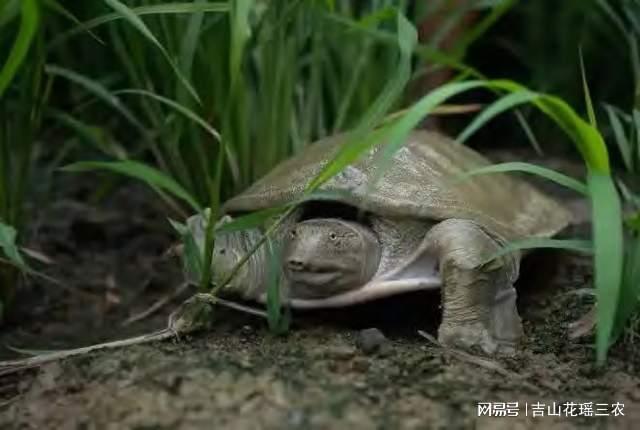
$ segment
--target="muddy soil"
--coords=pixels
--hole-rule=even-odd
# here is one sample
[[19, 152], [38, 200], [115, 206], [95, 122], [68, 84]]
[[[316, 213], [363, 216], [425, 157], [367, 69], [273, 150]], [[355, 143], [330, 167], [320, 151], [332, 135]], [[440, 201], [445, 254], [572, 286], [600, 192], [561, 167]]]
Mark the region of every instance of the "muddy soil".
[[[635, 429], [640, 423], [640, 356], [632, 338], [614, 347], [606, 369], [594, 367], [593, 339], [568, 340], [567, 325], [588, 311], [591, 303], [592, 269], [588, 258], [561, 252], [538, 252], [525, 261], [518, 286], [520, 308], [527, 339], [515, 357], [496, 359], [444, 350], [417, 334], [420, 329], [435, 336], [439, 321], [438, 294], [415, 294], [337, 311], [294, 314], [292, 330], [285, 336], [271, 335], [264, 321], [252, 316], [220, 308], [213, 330], [180, 339], [91, 354], [0, 378], [0, 429], [174, 429], [178, 428], [283, 429], [348, 429], [587, 428]], [[22, 291], [13, 321], [1, 330], [2, 358], [20, 356], [12, 348], [61, 349], [148, 332], [164, 327], [168, 315], [190, 292], [176, 298], [154, 315], [125, 326], [122, 322], [173, 292], [182, 281], [177, 262], [161, 258], [173, 240], [156, 197], [139, 186], [125, 186], [104, 201], [91, 206], [83, 204], [91, 188], [87, 184], [40, 211], [31, 246], [56, 261], [41, 270], [63, 281], [62, 287], [31, 279]], [[516, 417], [478, 417], [478, 402], [517, 403]], [[566, 416], [549, 416], [549, 409], [566, 403], [593, 404], [593, 410], [610, 416]], [[378, 327], [388, 340], [374, 352], [362, 347], [362, 329]], [[585, 204], [565, 192], [559, 194], [584, 218]], [[612, 404], [621, 403], [623, 416], [612, 415]], [[544, 417], [532, 415], [544, 403]]]

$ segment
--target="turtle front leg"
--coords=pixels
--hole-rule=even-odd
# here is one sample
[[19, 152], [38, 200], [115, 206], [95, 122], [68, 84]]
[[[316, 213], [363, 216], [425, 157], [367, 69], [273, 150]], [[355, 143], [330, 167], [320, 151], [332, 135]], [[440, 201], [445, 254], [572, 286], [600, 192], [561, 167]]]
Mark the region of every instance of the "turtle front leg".
[[516, 292], [513, 285], [518, 276], [519, 258], [511, 254], [487, 261], [493, 255], [501, 248], [501, 240], [489, 234], [477, 224], [469, 220], [457, 219], [450, 219], [436, 225], [428, 232], [425, 242], [431, 252], [438, 256], [440, 273], [442, 280], [442, 302], [443, 310], [442, 321], [438, 333], [439, 341], [446, 345], [468, 348], [479, 347], [485, 352], [491, 354], [512, 354], [517, 344], [523, 333], [521, 322], [516, 305]]

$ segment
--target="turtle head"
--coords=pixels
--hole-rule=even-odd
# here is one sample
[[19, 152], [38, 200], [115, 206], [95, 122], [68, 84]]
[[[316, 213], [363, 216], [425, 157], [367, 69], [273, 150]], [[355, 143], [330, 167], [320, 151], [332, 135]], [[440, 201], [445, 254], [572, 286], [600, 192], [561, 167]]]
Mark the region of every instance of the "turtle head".
[[[227, 281], [236, 267], [260, 238], [262, 233], [257, 229], [248, 229], [241, 231], [219, 231], [215, 234], [211, 265], [212, 281], [214, 285]], [[247, 298], [253, 298], [255, 288], [260, 286], [263, 282], [262, 269], [264, 265], [264, 252], [257, 250], [246, 263], [240, 266], [222, 292], [224, 294], [240, 296]], [[187, 224], [194, 239], [200, 253], [204, 253], [206, 230], [206, 224], [201, 216], [197, 215], [189, 219]], [[224, 216], [215, 227], [219, 228], [224, 224], [233, 220], [228, 216]], [[196, 276], [186, 267], [185, 271], [188, 279], [197, 282]]]
[[381, 251], [380, 246], [372, 230], [360, 223], [331, 218], [321, 218], [302, 221], [292, 226], [286, 238], [283, 257], [284, 273], [288, 280], [292, 298], [323, 298], [361, 287], [372, 278], [378, 268]]

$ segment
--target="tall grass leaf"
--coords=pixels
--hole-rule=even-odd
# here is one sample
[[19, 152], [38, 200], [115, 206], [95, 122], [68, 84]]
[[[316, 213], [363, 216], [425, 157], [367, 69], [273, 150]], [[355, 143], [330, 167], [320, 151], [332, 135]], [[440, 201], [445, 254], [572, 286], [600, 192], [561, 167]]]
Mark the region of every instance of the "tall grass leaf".
[[542, 149], [532, 129], [528, 123], [524, 115], [520, 110], [516, 110], [515, 115], [518, 122], [528, 140], [538, 155], [542, 155], [543, 153]]
[[239, 77], [238, 73], [241, 69], [241, 65], [244, 53], [244, 48], [251, 35], [251, 28], [249, 24], [249, 15], [253, 4], [253, 0], [236, 0], [232, 6], [231, 10], [232, 18], [232, 37], [231, 46], [230, 73], [232, 81], [231, 86], [233, 87], [234, 81]]
[[217, 141], [219, 142], [221, 139], [220, 133], [201, 117], [192, 110], [182, 104], [163, 96], [146, 90], [132, 89], [126, 89], [122, 90], [117, 90], [112, 93], [116, 95], [121, 94], [132, 94], [139, 95], [151, 98], [172, 108], [173, 109], [199, 125], [210, 135]]
[[587, 111], [589, 122], [593, 127], [597, 128], [597, 122], [588, 84], [586, 75], [586, 71], [582, 52], [582, 48], [580, 46], [579, 51], [579, 58], [583, 90], [585, 100], [585, 104]]
[[368, 28], [377, 27], [381, 22], [392, 19], [397, 16], [398, 12], [397, 8], [393, 6], [388, 5], [381, 8], [377, 9], [370, 13], [355, 21], [359, 25], [360, 25], [364, 28]]
[[[580, 117], [570, 105], [558, 97], [540, 93], [540, 97], [534, 99], [531, 103], [556, 123], [571, 139], [583, 157], [589, 168], [600, 173], [609, 174], [610, 170], [608, 152], [603, 139], [597, 129]], [[512, 92], [528, 89], [524, 86], [508, 80], [486, 81], [486, 87], [491, 89]]]
[[170, 65], [179, 80], [198, 103], [201, 103], [200, 97], [189, 81], [180, 70], [177, 66], [169, 53], [156, 37], [153, 34], [138, 15], [127, 6], [118, 0], [104, 0], [112, 9], [123, 16], [124, 19], [160, 50]]
[[[430, 114], [433, 115], [445, 116], [450, 115], [459, 115], [477, 112], [483, 109], [483, 104], [473, 103], [471, 104], [443, 104], [431, 110]], [[393, 112], [386, 116], [380, 121], [379, 126], [386, 125], [406, 114], [410, 108], [406, 108]]]
[[456, 139], [460, 144], [464, 142], [479, 129], [485, 125], [490, 120], [498, 115], [519, 105], [531, 102], [540, 96], [536, 93], [525, 90], [519, 90], [506, 95], [493, 103], [479, 114], [463, 131]]
[[626, 223], [629, 228], [637, 232], [638, 233], [640, 233], [640, 212], [638, 212], [633, 215], [627, 218]]
[[417, 43], [417, 32], [413, 26], [402, 14], [398, 12], [397, 16], [398, 34], [397, 42], [400, 50], [400, 61], [397, 69], [393, 77], [363, 116], [355, 130], [347, 137], [347, 141], [338, 152], [334, 158], [328, 162], [308, 186], [308, 192], [315, 190], [325, 182], [353, 162], [363, 153], [379, 141], [379, 131], [369, 132], [377, 123], [381, 122], [396, 100], [402, 92], [410, 77], [411, 71], [411, 59], [414, 48]]
[[634, 99], [634, 108], [640, 108], [640, 49], [638, 41], [638, 35], [630, 34], [628, 38], [630, 41], [630, 53], [632, 68], [633, 76], [635, 84]]
[[[416, 44], [414, 51], [421, 59], [452, 68], [453, 69], [478, 79], [482, 79], [485, 77], [480, 72], [458, 60], [455, 56], [448, 54], [443, 51], [433, 48], [424, 44]], [[359, 23], [352, 20], [339, 14], [331, 13], [324, 13], [322, 16], [329, 21], [337, 23], [347, 28], [359, 31], [378, 41], [389, 44], [397, 44], [397, 36], [389, 31], [378, 29], [374, 29], [360, 25]]]
[[[180, 45], [179, 68], [185, 77], [190, 78], [192, 74], [193, 63], [201, 32], [204, 16], [204, 12], [195, 12], [190, 16], [188, 24]], [[193, 4], [202, 4], [206, 3], [206, 0], [195, 0]], [[177, 100], [181, 100], [180, 96]]]
[[269, 326], [271, 331], [276, 334], [282, 334], [288, 330], [289, 322], [289, 318], [282, 311], [280, 289], [282, 279], [281, 266], [282, 250], [279, 244], [267, 238], [267, 245], [268, 249], [267, 256], [268, 261], [267, 298], [267, 316]]
[[457, 41], [452, 51], [457, 54], [457, 58], [459, 59], [463, 58], [469, 46], [471, 45], [483, 35], [506, 13], [516, 4], [516, 0], [502, 0], [497, 2], [492, 2], [491, 8], [491, 12], [487, 14], [473, 27], [462, 33], [461, 37]]
[[382, 120], [402, 93], [403, 90], [410, 78], [411, 74], [411, 61], [414, 47], [416, 46], [418, 38], [416, 29], [399, 11], [397, 14], [397, 24], [398, 28], [397, 41], [400, 52], [399, 64], [393, 77], [374, 101], [370, 108], [366, 111], [361, 119], [357, 129], [365, 130], [369, 130]]
[[629, 318], [633, 313], [638, 311], [640, 303], [640, 237], [636, 234], [635, 236], [629, 235], [624, 258], [624, 269], [621, 289], [621, 293], [615, 319], [612, 336], [612, 344], [624, 332]]
[[11, 226], [0, 221], [0, 247], [9, 261], [17, 267], [23, 270], [27, 268], [26, 264], [19, 251], [16, 243], [17, 231]]
[[223, 132], [225, 139], [224, 143], [227, 148], [234, 147], [239, 159], [240, 179], [244, 180], [240, 184], [245, 185], [252, 177], [251, 165], [251, 151], [248, 130], [248, 111], [247, 99], [248, 85], [245, 81], [243, 66], [247, 53], [245, 49], [251, 35], [251, 27], [249, 21], [249, 16], [254, 4], [253, 0], [239, 0], [231, 3], [230, 16], [230, 29], [228, 75], [230, 79], [227, 96], [226, 108], [224, 113]]
[[[215, 3], [196, 4], [188, 3], [169, 3], [153, 5], [148, 5], [129, 8], [133, 13], [139, 16], [148, 15], [189, 14], [198, 12], [213, 13], [224, 13], [229, 11], [229, 6], [228, 2], [217, 2]], [[49, 45], [47, 49], [52, 49], [65, 42], [68, 38], [102, 25], [125, 18], [121, 13], [109, 13], [82, 23], [66, 32], [56, 36]]]
[[0, 100], [15, 76], [23, 62], [28, 52], [34, 37], [38, 29], [40, 13], [38, 4], [36, 0], [23, 0], [21, 6], [21, 21], [17, 36], [6, 60], [0, 72]]
[[117, 111], [144, 135], [146, 134], [146, 128], [137, 119], [134, 115], [121, 101], [116, 94], [109, 90], [100, 83], [76, 72], [56, 65], [49, 64], [45, 66], [45, 72], [50, 75], [62, 77], [69, 80], [74, 83], [79, 85], [92, 94], [109, 105]]
[[384, 134], [385, 144], [381, 151], [377, 154], [376, 169], [373, 179], [369, 182], [368, 187], [372, 188], [387, 168], [397, 150], [404, 145], [409, 134], [431, 111], [451, 97], [474, 88], [483, 87], [486, 81], [480, 81], [476, 80], [464, 82], [447, 84], [432, 91], [426, 95], [416, 103], [401, 117], [389, 125], [385, 127]]
[[[146, 90], [127, 89], [115, 91], [114, 94], [135, 94], [151, 98], [170, 107], [194, 122], [200, 126], [220, 144], [222, 141], [220, 133], [201, 117], [192, 110], [185, 106], [177, 102], [165, 97]], [[233, 178], [236, 182], [240, 176], [240, 172], [237, 157], [232, 148], [228, 145], [224, 145], [224, 150], [226, 154], [228, 164]]]
[[62, 168], [63, 171], [72, 172], [82, 172], [98, 170], [107, 170], [141, 180], [153, 188], [163, 190], [180, 199], [189, 204], [193, 210], [200, 212], [201, 208], [195, 199], [179, 184], [170, 177], [158, 170], [145, 164], [129, 160], [123, 161], [107, 162], [93, 161], [77, 162]]
[[203, 270], [203, 262], [200, 251], [195, 240], [193, 233], [186, 227], [188, 226], [168, 218], [170, 224], [180, 237], [184, 247], [184, 252], [182, 256], [183, 266], [190, 279], [189, 280], [195, 283], [201, 278]]
[[100, 127], [90, 125], [75, 117], [65, 112], [53, 109], [49, 109], [48, 116], [56, 120], [59, 124], [70, 128], [77, 136], [81, 138], [80, 141], [85, 141], [89, 143], [95, 148], [104, 153], [119, 159], [125, 159], [129, 157], [125, 148], [110, 140], [105, 129]]
[[608, 0], [597, 0], [597, 3], [607, 17], [612, 21], [619, 31], [620, 31], [621, 35], [627, 35], [627, 31], [626, 26], [621, 18], [618, 14], [613, 8], [611, 2]]
[[513, 252], [521, 250], [545, 248], [550, 249], [560, 249], [589, 254], [593, 253], [593, 243], [587, 240], [536, 238], [529, 238], [521, 240], [509, 242], [499, 250], [488, 258], [487, 262]]
[[573, 178], [556, 171], [530, 163], [520, 162], [506, 162], [471, 170], [459, 176], [459, 180], [466, 180], [474, 176], [481, 174], [487, 174], [513, 172], [521, 172], [533, 174], [555, 182], [565, 187], [584, 195], [589, 195], [589, 191], [587, 185]]
[[44, 4], [49, 8], [71, 21], [80, 27], [85, 31], [95, 40], [100, 44], [105, 45], [104, 41], [100, 38], [90, 29], [86, 27], [83, 27], [84, 25], [76, 16], [63, 6], [59, 2], [55, 0], [44, 0]]
[[2, 6], [0, 6], [0, 28], [5, 26], [16, 18], [20, 12], [20, 0], [9, 0], [2, 3]]
[[218, 229], [219, 231], [230, 232], [240, 231], [262, 227], [271, 219], [284, 211], [287, 207], [277, 207], [263, 210], [257, 211], [238, 217], [227, 223], [222, 224]]
[[597, 298], [597, 304], [596, 359], [599, 364], [603, 364], [605, 360], [619, 301], [623, 267], [623, 244], [622, 213], [621, 204], [613, 182], [609, 175], [596, 172], [591, 172], [588, 177], [588, 184], [591, 196], [593, 225], [592, 230], [595, 254], [595, 282]]
[[343, 191], [323, 190], [316, 190], [316, 191], [305, 194], [286, 205], [252, 212], [246, 215], [239, 216], [228, 222], [222, 224], [216, 228], [218, 231], [231, 232], [263, 227], [270, 221], [288, 209], [309, 201], [318, 201], [322, 200], [337, 201], [352, 201], [352, 197], [348, 193]]
[[[630, 144], [632, 154], [635, 153], [635, 157], [636, 158], [632, 157], [632, 166], [631, 171], [640, 171], [640, 110], [636, 109], [633, 109], [632, 116], [632, 130], [635, 137], [635, 141]], [[635, 143], [635, 149], [633, 148]]]
[[628, 170], [632, 170], [633, 166], [632, 149], [631, 143], [628, 138], [625, 132], [621, 121], [613, 107], [609, 105], [605, 105], [604, 107], [609, 119], [609, 122], [614, 135], [614, 140], [617, 146], [625, 166]]

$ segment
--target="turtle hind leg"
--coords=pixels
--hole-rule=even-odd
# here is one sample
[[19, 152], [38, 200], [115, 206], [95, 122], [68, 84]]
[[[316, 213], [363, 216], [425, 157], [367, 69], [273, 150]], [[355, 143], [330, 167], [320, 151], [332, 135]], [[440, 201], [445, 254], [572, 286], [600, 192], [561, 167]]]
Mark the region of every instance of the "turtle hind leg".
[[442, 301], [443, 313], [438, 335], [440, 342], [446, 345], [468, 348], [479, 347], [485, 352], [491, 354], [512, 354], [523, 334], [521, 321], [516, 308], [516, 292], [513, 285], [518, 276], [519, 256], [507, 255], [488, 261], [502, 246], [502, 240], [489, 234], [477, 224], [469, 220], [451, 219], [439, 223], [430, 230], [425, 240], [429, 250], [438, 256], [440, 274], [442, 281]]

